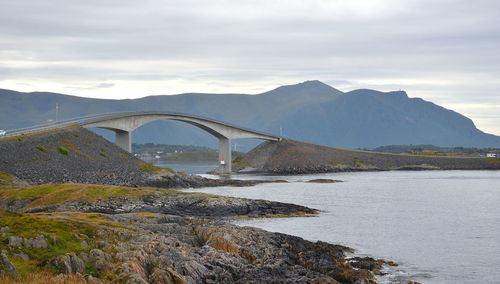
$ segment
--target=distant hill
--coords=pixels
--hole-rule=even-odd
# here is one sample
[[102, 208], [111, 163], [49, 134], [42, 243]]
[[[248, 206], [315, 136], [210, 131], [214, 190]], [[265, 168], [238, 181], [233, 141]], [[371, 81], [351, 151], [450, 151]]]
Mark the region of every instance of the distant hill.
[[[419, 98], [409, 98], [405, 91], [385, 92], [363, 89], [344, 93], [319, 81], [307, 81], [300, 84], [285, 86], [257, 95], [231, 94], [202, 94], [194, 93], [166, 96], [152, 96], [130, 100], [109, 100], [85, 98], [45, 92], [24, 93], [0, 89], [0, 129], [13, 129], [43, 123], [55, 119], [55, 104], [59, 103], [59, 119], [63, 119], [94, 114], [124, 111], [171, 111], [200, 115], [279, 135], [281, 127], [285, 136], [298, 140], [337, 147], [352, 148], [371, 148], [386, 145], [430, 144], [449, 147], [500, 147], [500, 137], [485, 133], [477, 129], [470, 119], [460, 114]], [[181, 122], [159, 121], [145, 125], [133, 132], [133, 143], [158, 143], [181, 144], [216, 147], [217, 139], [195, 127]], [[238, 150], [246, 151], [258, 143], [257, 141], [239, 141]]]

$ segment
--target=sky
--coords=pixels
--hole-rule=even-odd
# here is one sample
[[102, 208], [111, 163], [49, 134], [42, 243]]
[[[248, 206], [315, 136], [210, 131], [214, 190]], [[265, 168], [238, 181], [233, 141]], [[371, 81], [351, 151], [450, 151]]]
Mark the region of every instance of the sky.
[[117, 99], [142, 97], [152, 95], [169, 95], [189, 92], [257, 94], [283, 85], [294, 84], [309, 80], [319, 80], [342, 91], [367, 88], [383, 91], [405, 90], [410, 97], [419, 97], [456, 111], [472, 119], [478, 128], [489, 133], [500, 135], [500, 1], [494, 0], [285, 0], [172, 1], [166, 0], [94, 0], [78, 1], [56, 0], [0, 0], [0, 88], [21, 91], [48, 91], [86, 97]]

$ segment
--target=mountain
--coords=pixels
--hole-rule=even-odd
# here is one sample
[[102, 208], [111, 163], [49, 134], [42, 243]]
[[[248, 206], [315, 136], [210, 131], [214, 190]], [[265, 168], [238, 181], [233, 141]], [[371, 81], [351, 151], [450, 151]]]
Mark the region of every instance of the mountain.
[[[168, 96], [152, 96], [130, 100], [109, 100], [84, 98], [59, 94], [42, 92], [24, 93], [0, 89], [0, 129], [13, 129], [47, 122], [55, 119], [55, 104], [59, 104], [59, 120], [101, 113], [125, 111], [168, 111], [188, 113], [207, 117], [258, 130], [279, 134], [281, 128], [285, 136], [298, 140], [331, 146], [349, 148], [370, 148], [384, 145], [405, 144], [431, 144], [439, 146], [490, 147], [500, 147], [500, 137], [485, 133], [477, 129], [470, 119], [460, 114], [419, 98], [411, 98], [403, 91], [389, 92], [361, 89], [344, 93], [319, 81], [307, 81], [299, 84], [285, 86], [257, 95], [231, 94], [208, 94], [192, 93]], [[193, 126], [181, 122], [165, 121], [158, 121], [146, 125], [133, 132], [133, 142], [140, 143], [150, 142], [155, 143], [182, 144], [216, 147], [217, 140], [209, 134]], [[247, 151], [259, 141], [245, 141], [237, 141], [240, 150]], [[112, 133], [104, 130], [95, 130], [106, 137], [112, 137]]]

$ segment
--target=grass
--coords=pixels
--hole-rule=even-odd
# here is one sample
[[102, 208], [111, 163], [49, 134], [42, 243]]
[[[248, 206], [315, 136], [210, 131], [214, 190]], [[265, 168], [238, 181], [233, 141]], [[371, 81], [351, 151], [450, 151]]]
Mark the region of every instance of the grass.
[[60, 140], [64, 143], [64, 146], [72, 150], [79, 152], [80, 150], [77, 146], [73, 145], [69, 140], [65, 138], [61, 138]]
[[330, 165], [335, 167], [339, 167], [346, 166], [345, 164], [338, 162], [334, 161], [330, 161], [329, 163], [328, 161], [328, 165]]
[[356, 157], [354, 157], [354, 163], [355, 167], [364, 168], [364, 169], [374, 167], [370, 164], [366, 163], [363, 161]]
[[357, 165], [364, 165], [365, 163], [363, 161], [356, 157], [354, 157], [354, 163]]
[[164, 172], [175, 173], [172, 169], [168, 168], [164, 168], [156, 166], [152, 164], [141, 161], [138, 161], [140, 170], [143, 172], [154, 172], [159, 173]]
[[[118, 197], [133, 198], [154, 194], [159, 194], [163, 196], [183, 196], [197, 200], [201, 199], [208, 202], [223, 200], [230, 201], [234, 199], [202, 193], [192, 193], [179, 191], [174, 189], [170, 189], [149, 187], [127, 187], [100, 185], [68, 183], [64, 184], [48, 184], [33, 186], [12, 186], [0, 187], [0, 199], [21, 200], [25, 200], [32, 201], [27, 205], [27, 209], [39, 206], [45, 206], [62, 204], [73, 201], [80, 201], [95, 202], [99, 200], [107, 200]], [[5, 180], [10, 178], [8, 174], [0, 172], [0, 176], [5, 176]]]
[[7, 284], [33, 283], [40, 284], [62, 284], [75, 283], [73, 284], [82, 283], [87, 283], [83, 281], [76, 275], [68, 275], [63, 278], [58, 278], [57, 275], [44, 271], [42, 272], [30, 273], [27, 275], [15, 279], [5, 276], [0, 276], [0, 283]]
[[118, 197], [138, 197], [156, 192], [171, 193], [178, 193], [177, 191], [157, 188], [141, 188], [97, 185], [79, 184], [46, 184], [36, 186], [20, 187], [0, 188], [0, 198], [4, 199], [27, 200], [32, 201], [27, 207], [46, 206], [56, 204], [62, 204], [71, 201], [83, 201], [94, 202], [98, 200], [106, 200]]
[[58, 149], [59, 152], [64, 155], [68, 155], [69, 153], [68, 149], [63, 146], [60, 146]]
[[500, 158], [484, 158], [485, 161], [491, 164], [500, 165]]
[[[76, 283], [72, 281], [66, 282], [44, 282], [51, 280], [53, 276], [60, 273], [57, 268], [50, 264], [52, 260], [61, 255], [72, 252], [76, 254], [83, 252], [88, 252], [96, 247], [98, 241], [105, 237], [108, 242], [116, 242], [116, 236], [113, 232], [113, 227], [122, 229], [126, 227], [107, 220], [105, 214], [93, 213], [38, 213], [28, 214], [16, 213], [0, 209], [0, 227], [9, 227], [0, 237], [0, 250], [6, 250], [10, 260], [18, 271], [19, 278], [15, 279], [0, 275], [0, 283]], [[14, 247], [8, 245], [10, 236], [26, 238], [38, 238], [41, 234], [48, 242], [48, 247], [39, 249], [24, 247], [26, 246]], [[13, 256], [22, 252], [31, 258], [27, 260]], [[88, 247], [81, 247], [82, 241], [87, 243]], [[87, 273], [91, 273], [91, 267], [87, 268]]]
[[241, 162], [242, 157], [240, 156], [237, 157], [232, 160], [232, 167], [237, 168], [241, 168], [248, 167], [249, 165], [249, 164], [242, 161]]
[[[43, 214], [23, 214], [0, 210], [0, 227], [7, 227], [9, 228], [0, 239], [0, 248], [9, 252], [10, 255], [22, 252], [28, 255], [30, 260], [26, 261], [19, 257], [10, 257], [11, 262], [13, 263], [21, 277], [25, 277], [32, 273], [39, 272], [45, 268], [49, 271], [54, 270], [54, 267], [43, 267], [46, 260], [52, 259], [60, 255], [72, 252], [77, 253], [89, 251], [96, 247], [94, 242], [97, 235], [98, 227], [90, 224], [65, 218], [55, 218], [51, 216]], [[48, 242], [48, 247], [44, 249], [29, 248], [24, 246], [18, 247], [7, 246], [10, 235], [17, 237], [30, 238], [36, 238], [42, 234]], [[81, 247], [81, 242], [85, 239], [89, 245], [87, 248]], [[83, 237], [81, 238], [75, 238], [75, 233]]]
[[44, 146], [40, 145], [36, 145], [35, 147], [39, 150], [43, 152], [47, 152], [47, 150]]
[[7, 185], [11, 185], [13, 180], [13, 177], [7, 173], [0, 171], [0, 186]]

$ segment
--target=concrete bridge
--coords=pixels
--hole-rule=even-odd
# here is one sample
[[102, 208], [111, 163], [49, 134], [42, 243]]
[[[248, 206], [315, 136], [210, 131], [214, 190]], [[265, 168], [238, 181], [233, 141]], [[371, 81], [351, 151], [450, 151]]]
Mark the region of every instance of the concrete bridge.
[[121, 113], [101, 118], [88, 121], [82, 120], [81, 125], [87, 128], [103, 128], [115, 131], [116, 144], [127, 151], [131, 152], [131, 132], [137, 128], [143, 125], [153, 121], [166, 119], [180, 121], [188, 123], [204, 130], [218, 138], [219, 142], [219, 161], [225, 161], [221, 162], [217, 171], [221, 173], [227, 173], [231, 172], [231, 139], [254, 138], [273, 141], [278, 141], [280, 137], [252, 130], [207, 118], [187, 114], [163, 112], [136, 112], [134, 113]]
[[232, 168], [231, 165], [231, 139], [252, 138], [274, 141], [279, 141], [280, 137], [273, 135], [241, 127], [208, 118], [188, 114], [168, 112], [123, 112], [117, 113], [97, 115], [67, 120], [55, 123], [8, 131], [6, 136], [12, 136], [58, 128], [74, 125], [80, 125], [86, 128], [101, 128], [111, 130], [115, 132], [116, 144], [127, 151], [131, 153], [131, 135], [132, 131], [141, 126], [150, 122], [163, 119], [180, 121], [188, 123], [204, 130], [218, 138], [219, 142], [219, 166], [216, 172], [223, 173], [230, 173]]

